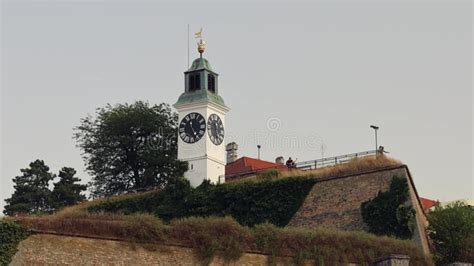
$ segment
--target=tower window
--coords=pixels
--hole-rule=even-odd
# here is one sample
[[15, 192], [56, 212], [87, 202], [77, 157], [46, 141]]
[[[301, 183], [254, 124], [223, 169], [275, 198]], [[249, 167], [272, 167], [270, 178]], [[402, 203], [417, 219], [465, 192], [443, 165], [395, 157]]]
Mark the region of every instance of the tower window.
[[191, 74], [189, 77], [189, 91], [192, 92], [200, 89], [200, 75], [198, 74]]
[[212, 74], [208, 74], [208, 88], [211, 92], [215, 93], [215, 78]]

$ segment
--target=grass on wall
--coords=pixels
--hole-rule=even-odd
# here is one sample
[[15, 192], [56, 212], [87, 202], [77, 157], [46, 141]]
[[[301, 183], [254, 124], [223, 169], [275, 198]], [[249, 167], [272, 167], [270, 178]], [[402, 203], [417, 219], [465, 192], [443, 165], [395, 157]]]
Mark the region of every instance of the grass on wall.
[[325, 167], [317, 169], [309, 170], [298, 170], [286, 171], [281, 173], [280, 177], [283, 178], [290, 176], [307, 176], [319, 179], [324, 179], [343, 176], [348, 175], [361, 173], [363, 172], [381, 169], [388, 167], [393, 167], [403, 165], [400, 161], [394, 159], [383, 155], [379, 155], [377, 156], [373, 156], [353, 159], [347, 163], [339, 164], [333, 166]]
[[279, 170], [273, 170], [255, 175], [246, 177], [242, 179], [234, 179], [229, 181], [232, 183], [246, 182], [250, 180], [272, 179], [272, 180], [288, 178], [293, 176], [308, 177], [314, 178], [318, 180], [321, 180], [350, 175], [358, 174], [370, 171], [378, 170], [390, 167], [394, 167], [404, 165], [399, 161], [384, 155], [379, 155], [377, 156], [373, 156], [353, 159], [346, 163], [338, 164], [310, 170], [304, 170], [294, 169], [285, 171]]
[[300, 264], [304, 261], [309, 259], [324, 265], [347, 262], [369, 265], [377, 258], [396, 253], [410, 256], [412, 265], [430, 265], [430, 261], [412, 242], [385, 237], [377, 237], [368, 233], [356, 232], [346, 232], [322, 229], [280, 228], [268, 223], [256, 225], [252, 228], [241, 225], [229, 217], [211, 217], [207, 218], [195, 217], [174, 220], [169, 224], [164, 224], [158, 218], [148, 215], [120, 215], [75, 213], [51, 216], [35, 217], [20, 217], [14, 218], [22, 225], [30, 229], [42, 231], [93, 237], [114, 238], [140, 243], [150, 243], [183, 245], [193, 248], [197, 257], [205, 264], [209, 264], [215, 256], [219, 256], [230, 262], [239, 259], [244, 251], [255, 251], [270, 255], [272, 259], [269, 263], [276, 262], [279, 256], [292, 256], [295, 264]]
[[22, 227], [16, 223], [9, 221], [0, 219], [0, 265], [8, 265], [11, 261], [12, 258], [17, 251], [17, 247], [20, 242], [28, 236], [27, 231]]

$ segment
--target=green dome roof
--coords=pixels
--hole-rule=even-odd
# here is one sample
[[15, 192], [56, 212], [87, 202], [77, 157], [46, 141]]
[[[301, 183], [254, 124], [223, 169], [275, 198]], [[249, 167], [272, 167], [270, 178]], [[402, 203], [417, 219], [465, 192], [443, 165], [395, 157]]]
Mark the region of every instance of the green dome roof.
[[214, 72], [212, 69], [210, 64], [208, 60], [202, 57], [201, 57], [194, 60], [191, 66], [188, 70], [187, 72], [190, 72], [200, 70], [204, 70], [204, 69], [209, 71]]
[[186, 92], [182, 94], [181, 95], [178, 100], [175, 104], [175, 106], [177, 106], [189, 103], [198, 102], [212, 102], [222, 106], [227, 107], [226, 106], [222, 97], [207, 90], [197, 90], [199, 91], [191, 92]]
[[[199, 89], [195, 90], [188, 90], [188, 87], [186, 87], [186, 92], [182, 93], [178, 100], [174, 105], [175, 107], [192, 103], [211, 102], [221, 106], [227, 108], [222, 97], [217, 94], [217, 83], [215, 88], [211, 92], [207, 87], [205, 80], [200, 79]], [[204, 72], [205, 71], [213, 73], [214, 77], [215, 76], [219, 75], [213, 71], [210, 64], [208, 60], [202, 57], [201, 57], [194, 60], [190, 68], [185, 73], [185, 77], [188, 78], [192, 75], [191, 72]], [[202, 76], [202, 73], [198, 74]]]

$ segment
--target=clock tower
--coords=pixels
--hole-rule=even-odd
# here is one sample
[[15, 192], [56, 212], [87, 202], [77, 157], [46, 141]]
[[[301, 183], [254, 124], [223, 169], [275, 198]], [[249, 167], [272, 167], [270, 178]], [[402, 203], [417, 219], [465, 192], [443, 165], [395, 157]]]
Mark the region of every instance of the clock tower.
[[201, 56], [194, 60], [188, 71], [184, 72], [185, 80], [185, 90], [174, 105], [177, 110], [179, 115], [178, 128], [178, 159], [184, 161], [188, 162], [188, 170], [184, 175], [194, 187], [200, 185], [205, 178], [214, 183], [219, 182], [219, 177], [225, 175], [226, 156], [225, 151], [225, 115], [230, 110], [224, 103], [222, 97], [218, 95], [219, 90], [218, 85], [218, 75], [211, 67], [209, 62], [202, 55], [205, 48], [205, 44], [201, 37], [198, 43], [198, 50]]

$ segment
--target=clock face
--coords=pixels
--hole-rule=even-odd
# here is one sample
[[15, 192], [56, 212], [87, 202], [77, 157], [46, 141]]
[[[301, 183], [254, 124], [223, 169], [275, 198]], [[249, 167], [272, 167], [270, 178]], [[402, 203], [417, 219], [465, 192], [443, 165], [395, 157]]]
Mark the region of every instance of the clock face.
[[181, 121], [179, 125], [179, 133], [180, 137], [184, 142], [189, 143], [194, 143], [200, 140], [204, 136], [206, 128], [206, 123], [204, 118], [201, 114], [193, 112], [186, 115]]
[[216, 145], [220, 145], [223, 142], [224, 138], [224, 127], [222, 121], [219, 116], [215, 114], [211, 114], [208, 119], [207, 127], [210, 140]]

